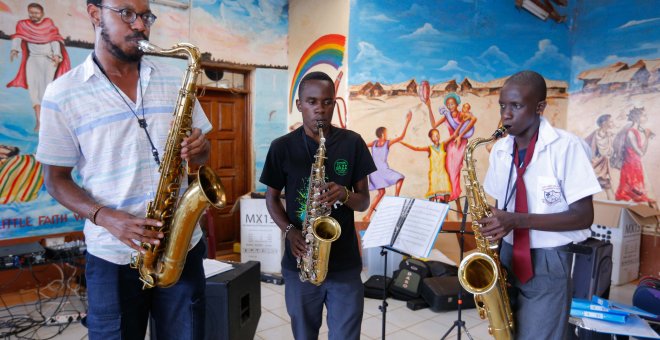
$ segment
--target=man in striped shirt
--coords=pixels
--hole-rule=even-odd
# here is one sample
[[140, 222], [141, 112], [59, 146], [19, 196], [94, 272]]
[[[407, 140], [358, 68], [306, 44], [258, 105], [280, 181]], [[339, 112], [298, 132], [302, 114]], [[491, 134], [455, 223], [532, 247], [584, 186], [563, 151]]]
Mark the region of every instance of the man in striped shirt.
[[[185, 266], [179, 281], [173, 287], [142, 290], [138, 271], [129, 267], [130, 258], [138, 251], [144, 252], [139, 242], [159, 244], [164, 234], [145, 229], [145, 226], [159, 226], [160, 221], [144, 218], [147, 203], [153, 200], [160, 176], [158, 162], [162, 158], [182, 76], [180, 71], [143, 57], [137, 41], [148, 39], [151, 25], [157, 17], [151, 12], [148, 0], [87, 0], [87, 11], [95, 30], [94, 52], [81, 64], [49, 85], [42, 101], [42, 121], [36, 158], [44, 164], [45, 182], [49, 193], [64, 206], [87, 218], [84, 230], [88, 252], [86, 269], [89, 309], [86, 322], [90, 339], [144, 339], [149, 314], [160, 337], [179, 339], [199, 339], [203, 338], [205, 301], [204, 296], [205, 281], [202, 264], [205, 248], [199, 226], [195, 228]], [[193, 132], [182, 142], [181, 157], [191, 164], [204, 164], [208, 159], [210, 145], [204, 136], [212, 128], [198, 103], [193, 110]], [[81, 177], [80, 186], [71, 178], [74, 166]], [[182, 192], [187, 187], [183, 178]]]

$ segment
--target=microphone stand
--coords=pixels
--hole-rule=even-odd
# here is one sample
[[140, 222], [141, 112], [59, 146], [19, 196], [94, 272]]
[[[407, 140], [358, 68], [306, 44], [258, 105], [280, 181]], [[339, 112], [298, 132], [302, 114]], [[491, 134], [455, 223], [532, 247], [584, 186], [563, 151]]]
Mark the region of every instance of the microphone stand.
[[[463, 329], [465, 333], [470, 340], [473, 340], [465, 325], [465, 321], [461, 319], [462, 313], [462, 302], [463, 304], [462, 295], [463, 288], [461, 287], [458, 292], [458, 301], [457, 312], [458, 310], [457, 320], [455, 320], [452, 326], [442, 337], [443, 340], [450, 334], [455, 327], [457, 328], [457, 340], [461, 340], [461, 329]], [[460, 259], [459, 264], [463, 261], [464, 243], [464, 233], [472, 234], [472, 232], [466, 232], [465, 229], [468, 207], [468, 199], [466, 195], [463, 211], [463, 214], [460, 226], [459, 231], [446, 231], [449, 232], [459, 233], [459, 239]]]

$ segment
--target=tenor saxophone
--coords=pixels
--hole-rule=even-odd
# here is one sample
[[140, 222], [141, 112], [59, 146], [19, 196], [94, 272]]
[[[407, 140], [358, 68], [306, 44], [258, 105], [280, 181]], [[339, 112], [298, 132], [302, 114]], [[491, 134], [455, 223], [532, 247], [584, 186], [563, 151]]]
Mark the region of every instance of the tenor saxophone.
[[475, 221], [493, 215], [489, 206], [482, 186], [477, 179], [473, 154], [474, 150], [480, 145], [484, 145], [500, 137], [505, 133], [506, 128], [502, 127], [496, 130], [490, 138], [477, 138], [470, 141], [466, 148], [464, 158], [466, 167], [465, 172], [465, 182], [472, 224], [477, 248], [477, 252], [470, 254], [461, 261], [458, 271], [459, 282], [464, 289], [473, 294], [479, 314], [482, 319], [488, 318], [489, 323], [488, 332], [496, 339], [513, 339], [514, 329], [514, 321], [507, 290], [507, 281], [501, 266], [497, 249], [499, 243], [485, 239], [481, 231], [481, 225]]
[[301, 257], [297, 259], [297, 265], [300, 271], [299, 276], [302, 282], [308, 281], [313, 284], [318, 286], [322, 284], [327, 275], [329, 258], [331, 247], [331, 243], [337, 240], [341, 234], [341, 226], [334, 218], [330, 217], [331, 207], [320, 204], [318, 199], [321, 194], [321, 188], [325, 183], [325, 174], [324, 161], [326, 157], [325, 139], [322, 130], [324, 126], [322, 122], [318, 122], [317, 125], [319, 131], [320, 139], [319, 146], [314, 157], [309, 180], [306, 204], [305, 218], [303, 222], [302, 231], [303, 237], [307, 244], [307, 252]]
[[146, 217], [162, 221], [162, 227], [145, 226], [146, 229], [164, 233], [164, 237], [158, 245], [142, 242], [141, 246], [147, 253], [139, 253], [132, 261], [132, 267], [138, 269], [143, 288], [170, 287], [178, 281], [183, 269], [194, 229], [204, 210], [210, 205], [220, 209], [226, 205], [225, 191], [217, 175], [209, 167], [201, 166], [193, 181], [181, 197], [179, 197], [180, 182], [187, 173], [181, 155], [181, 143], [192, 131], [192, 113], [196, 97], [196, 81], [200, 71], [200, 53], [197, 47], [186, 43], [177, 44], [167, 51], [144, 40], [139, 42], [139, 47], [142, 51], [163, 55], [176, 55], [185, 54], [188, 59], [188, 67], [184, 76], [173, 115], [173, 122], [167, 137], [163, 158], [159, 168], [160, 176], [154, 200], [148, 203]]

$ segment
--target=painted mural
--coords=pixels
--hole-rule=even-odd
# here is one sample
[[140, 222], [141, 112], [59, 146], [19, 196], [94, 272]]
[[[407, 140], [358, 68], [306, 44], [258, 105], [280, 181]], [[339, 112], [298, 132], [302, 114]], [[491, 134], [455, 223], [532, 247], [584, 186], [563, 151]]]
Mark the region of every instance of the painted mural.
[[[54, 79], [82, 62], [89, 55], [94, 36], [83, 2], [76, 0], [42, 1], [12, 1], [0, 0], [0, 121], [0, 239], [34, 236], [81, 230], [85, 218], [67, 210], [52, 199], [43, 186], [42, 167], [34, 158], [38, 141], [40, 102], [46, 86]], [[164, 47], [183, 41], [190, 41], [199, 45], [206, 60], [244, 64], [283, 67], [287, 64], [286, 46], [288, 6], [287, 1], [192, 1], [192, 8], [187, 0], [179, 6], [151, 5], [158, 19], [152, 28], [151, 42]], [[286, 84], [286, 71], [271, 70], [256, 75], [271, 80], [270, 85], [256, 86], [255, 91], [270, 94], [262, 96], [269, 103], [263, 103], [255, 96], [255, 111], [269, 110], [264, 116], [285, 125], [286, 94], [278, 94], [277, 90]], [[266, 143], [267, 134], [260, 133], [260, 128], [270, 132], [269, 123], [255, 120], [255, 146]], [[164, 61], [184, 69], [185, 61], [172, 58], [160, 58]], [[201, 22], [206, 24], [191, 24], [191, 20]], [[278, 102], [274, 96], [282, 96]]]
[[[186, 41], [198, 45], [207, 60], [245, 65], [287, 67], [288, 0], [243, 1], [233, 0], [194, 0], [190, 1], [181, 1], [178, 7], [174, 1], [172, 6], [155, 3], [151, 4], [152, 11], [158, 17], [151, 30], [156, 33], [150, 39], [153, 43], [162, 47], [168, 47], [178, 42]], [[67, 45], [91, 48], [94, 37], [83, 0], [45, 0], [16, 1], [0, 0], [0, 30], [3, 38], [13, 34], [17, 20], [28, 19], [27, 4], [34, 2], [40, 4], [46, 9], [46, 16], [52, 19], [56, 24]]]
[[[253, 178], [259, 179], [261, 175], [268, 150], [272, 141], [287, 132], [287, 88], [283, 85], [287, 83], [288, 70], [264, 69], [257, 69], [254, 74], [254, 86], [253, 90], [254, 97], [260, 99], [255, 102], [253, 113], [253, 129], [252, 138], [254, 146], [255, 168], [255, 174]], [[259, 192], [266, 192], [266, 186], [256, 180], [256, 186], [255, 190]]]
[[[463, 151], [472, 136], [489, 136], [497, 127], [499, 120], [498, 92], [509, 75], [524, 69], [533, 69], [546, 77], [549, 90], [548, 107], [544, 113], [554, 126], [564, 127], [568, 102], [568, 90], [571, 71], [569, 23], [542, 22], [528, 12], [516, 9], [512, 1], [423, 1], [389, 2], [360, 0], [351, 2], [349, 42], [349, 128], [360, 133], [368, 143], [378, 168], [369, 178], [372, 204], [362, 219], [367, 222], [383, 195], [399, 195], [448, 202], [456, 212], [449, 219], [458, 219], [465, 202], [462, 183]], [[477, 156], [479, 173], [485, 175], [488, 155], [485, 151]]]
[[[336, 75], [335, 80], [335, 88], [337, 104], [333, 118], [333, 124], [346, 129], [346, 116], [347, 112], [345, 100], [338, 91], [343, 77], [343, 72], [341, 69], [345, 55], [345, 49], [346, 37], [340, 34], [328, 34], [320, 37], [313, 41], [301, 56], [292, 74], [291, 81], [289, 88], [289, 113], [298, 112], [294, 108], [300, 82], [303, 77], [313, 68], [320, 66], [331, 75]], [[288, 127], [290, 132], [302, 125], [301, 117], [292, 119], [293, 123]]]
[[[83, 217], [71, 213], [52, 199], [43, 187], [42, 165], [35, 160], [34, 155], [38, 141], [38, 136], [41, 100], [46, 87], [50, 82], [81, 62], [88, 55], [89, 50], [65, 45], [66, 32], [62, 30], [62, 20], [52, 17], [49, 8], [38, 3], [28, 6], [28, 2], [19, 5], [18, 1], [0, 6], [3, 24], [0, 42], [0, 83], [3, 87], [0, 91], [0, 239], [78, 230], [82, 228]], [[4, 20], [9, 17], [13, 18], [9, 22]]]
[[[289, 0], [193, 0], [190, 16], [190, 38], [192, 43], [197, 45], [204, 51], [208, 53], [211, 60], [240, 64], [283, 67], [287, 66], [288, 7]], [[167, 13], [174, 16], [171, 21], [187, 21], [177, 15], [176, 11], [172, 11]], [[189, 36], [187, 32], [172, 32], [178, 36]]]
[[288, 96], [288, 112], [287, 123], [289, 132], [302, 124], [302, 116], [295, 106], [299, 81], [310, 71], [321, 71], [326, 73], [334, 79], [337, 98], [337, 105], [333, 119], [332, 124], [341, 127], [347, 127], [347, 104], [348, 98], [347, 73], [347, 48], [349, 17], [349, 0], [321, 1], [296, 0], [289, 3], [289, 43], [288, 47], [289, 79], [287, 84]]
[[[611, 1], [606, 7], [592, 7], [584, 2], [580, 3], [577, 10], [572, 61], [572, 71], [568, 129], [585, 138], [592, 148], [592, 162], [603, 190], [596, 198], [656, 205], [660, 187], [660, 179], [653, 175], [653, 169], [660, 168], [660, 155], [657, 151], [660, 146], [656, 135], [660, 126], [660, 116], [656, 113], [660, 103], [660, 44], [657, 39], [660, 34], [660, 11], [655, 3], [646, 1], [619, 1]], [[618, 13], [614, 17], [607, 13]]]

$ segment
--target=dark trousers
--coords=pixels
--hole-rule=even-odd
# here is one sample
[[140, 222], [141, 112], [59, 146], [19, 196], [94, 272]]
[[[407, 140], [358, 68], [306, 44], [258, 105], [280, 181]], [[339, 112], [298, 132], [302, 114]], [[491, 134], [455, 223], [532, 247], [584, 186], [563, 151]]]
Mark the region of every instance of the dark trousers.
[[567, 252], [544, 248], [531, 249], [534, 276], [524, 284], [515, 278], [511, 267], [512, 255], [512, 246], [503, 241], [500, 256], [502, 265], [506, 267], [509, 274], [509, 282], [514, 287], [511, 299], [516, 301], [513, 307], [516, 334], [515, 339], [522, 340], [534, 340], [538, 339], [557, 340], [562, 340], [567, 338], [569, 310], [572, 292], [572, 286], [571, 271], [573, 255]]
[[291, 320], [291, 325], [295, 339], [300, 340], [314, 340], [318, 339], [319, 330], [322, 324], [322, 315], [324, 303], [327, 309], [327, 325], [329, 330], [328, 339], [333, 340], [360, 340], [361, 326], [364, 304], [364, 290], [360, 275], [360, 269], [350, 270], [335, 273], [329, 272], [322, 286], [316, 286], [308, 282], [301, 282], [298, 275], [298, 271], [293, 271], [282, 268], [282, 272], [285, 282], [285, 297], [287, 310]]
[[202, 263], [205, 253], [205, 244], [200, 241], [187, 255], [185, 267], [178, 282], [170, 288], [154, 288], [143, 290], [138, 271], [127, 265], [117, 265], [87, 253], [86, 276], [89, 308], [86, 322], [90, 340], [124, 339], [144, 339], [150, 312], [159, 339], [203, 339], [205, 314], [205, 279]]

